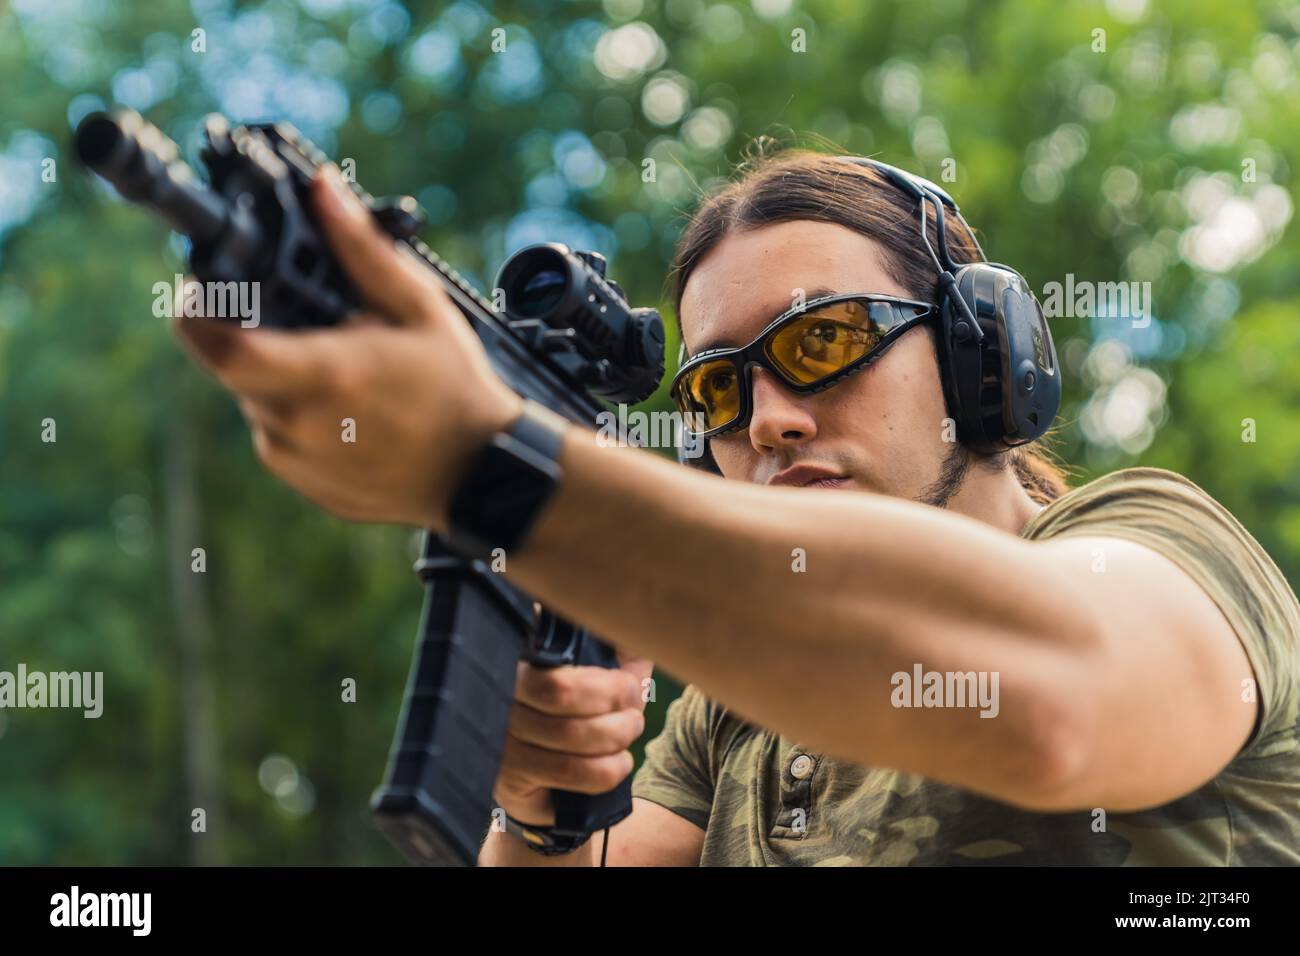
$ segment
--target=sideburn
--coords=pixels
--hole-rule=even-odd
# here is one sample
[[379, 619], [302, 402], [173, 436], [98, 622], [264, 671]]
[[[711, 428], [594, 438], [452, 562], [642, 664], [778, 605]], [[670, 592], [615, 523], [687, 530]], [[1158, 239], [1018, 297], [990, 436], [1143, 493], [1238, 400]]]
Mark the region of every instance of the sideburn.
[[965, 446], [958, 442], [953, 442], [942, 464], [941, 472], [938, 478], [928, 486], [916, 500], [921, 503], [944, 508], [960, 488], [964, 481], [973, 455]]

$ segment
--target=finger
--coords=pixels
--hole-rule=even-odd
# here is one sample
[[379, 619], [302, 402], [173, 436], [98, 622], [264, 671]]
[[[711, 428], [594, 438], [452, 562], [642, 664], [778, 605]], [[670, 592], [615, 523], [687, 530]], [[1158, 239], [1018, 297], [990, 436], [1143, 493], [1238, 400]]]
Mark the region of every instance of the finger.
[[196, 284], [202, 284], [193, 274], [187, 274], [179, 285], [175, 288], [173, 306], [171, 317], [178, 318], [186, 316], [199, 317], [203, 315], [205, 302], [202, 295], [192, 299], [190, 294]]
[[640, 693], [638, 699], [639, 706], [644, 709], [646, 703], [653, 698], [653, 673], [654, 665], [650, 659], [616, 651], [620, 669], [629, 674], [636, 680]]
[[429, 270], [418, 262], [410, 250], [383, 231], [367, 208], [343, 180], [337, 168], [331, 164], [321, 168], [312, 184], [313, 200], [321, 224], [332, 250], [365, 301], [402, 325], [430, 324], [437, 319], [437, 306], [455, 309], [450, 299]]
[[200, 318], [173, 319], [173, 332], [199, 364], [210, 374], [229, 389], [254, 396], [267, 397], [310, 394], [319, 390], [327, 379], [335, 354], [334, 331], [320, 330], [290, 332], [270, 329], [244, 330], [221, 322]]
[[634, 677], [618, 669], [609, 669], [591, 666], [569, 666], [549, 668], [526, 665], [521, 668], [516, 688], [516, 699], [533, 708], [547, 714], [572, 717], [593, 716], [640, 704], [640, 686]]
[[507, 736], [503, 755], [502, 784], [511, 789], [525, 790], [532, 786], [542, 786], [582, 793], [597, 794], [608, 792], [624, 780], [632, 771], [634, 762], [630, 751], [625, 750], [617, 754], [593, 757], [553, 752]]
[[296, 416], [294, 410], [299, 406], [267, 399], [257, 399], [246, 396], [237, 396], [237, 403], [241, 411], [251, 426], [265, 430], [274, 439], [276, 447], [297, 448], [297, 444], [290, 436]]
[[627, 654], [621, 651], [616, 651], [617, 660], [620, 668], [640, 679], [650, 677], [653, 673], [653, 662], [649, 658]]
[[170, 322], [173, 334], [196, 362], [212, 375], [216, 370], [230, 360], [231, 354], [237, 350], [239, 345], [235, 330], [226, 323], [199, 318], [183, 318], [178, 316]]
[[628, 748], [643, 732], [645, 724], [644, 716], [639, 708], [629, 708], [592, 717], [565, 717], [550, 715], [521, 704], [516, 704], [511, 713], [508, 733], [517, 739], [551, 751], [591, 756], [615, 754]]
[[254, 423], [250, 429], [253, 446], [260, 461], [274, 474], [283, 480], [288, 471], [290, 459], [297, 449], [280, 433], [263, 425]]

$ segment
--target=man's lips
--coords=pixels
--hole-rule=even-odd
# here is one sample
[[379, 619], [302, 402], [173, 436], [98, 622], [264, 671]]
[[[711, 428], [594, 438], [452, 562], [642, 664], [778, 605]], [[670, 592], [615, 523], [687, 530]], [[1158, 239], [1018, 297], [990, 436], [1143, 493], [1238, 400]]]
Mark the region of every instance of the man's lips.
[[775, 486], [810, 487], [835, 488], [847, 485], [851, 479], [828, 469], [805, 465], [799, 465], [778, 473], [768, 480], [767, 484]]

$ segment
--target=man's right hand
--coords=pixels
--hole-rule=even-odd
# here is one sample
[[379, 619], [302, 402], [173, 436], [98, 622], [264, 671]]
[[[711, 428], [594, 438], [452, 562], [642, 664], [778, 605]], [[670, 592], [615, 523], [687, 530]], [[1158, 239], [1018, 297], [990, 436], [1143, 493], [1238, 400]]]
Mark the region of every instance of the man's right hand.
[[552, 789], [599, 795], [614, 788], [633, 771], [633, 758], [629, 748], [645, 729], [643, 681], [651, 676], [653, 663], [643, 658], [622, 658], [619, 669], [586, 666], [540, 667], [520, 662], [515, 697], [494, 799], [511, 817], [525, 824], [553, 825]]

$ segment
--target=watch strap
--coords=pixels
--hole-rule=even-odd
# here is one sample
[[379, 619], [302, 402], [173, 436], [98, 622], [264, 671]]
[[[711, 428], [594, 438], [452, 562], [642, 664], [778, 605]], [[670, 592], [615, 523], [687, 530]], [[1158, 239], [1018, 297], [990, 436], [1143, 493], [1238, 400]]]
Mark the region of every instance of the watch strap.
[[533, 851], [548, 856], [563, 855], [577, 850], [589, 840], [590, 834], [578, 835], [556, 832], [554, 827], [525, 824], [503, 812], [504, 822], [504, 831], [520, 841]]
[[498, 432], [480, 452], [451, 496], [446, 543], [454, 550], [468, 557], [490, 560], [498, 548], [509, 554], [520, 548], [563, 476], [558, 462], [568, 421], [532, 399], [524, 399], [522, 412], [507, 429]]

